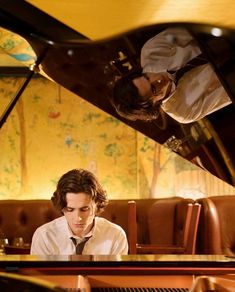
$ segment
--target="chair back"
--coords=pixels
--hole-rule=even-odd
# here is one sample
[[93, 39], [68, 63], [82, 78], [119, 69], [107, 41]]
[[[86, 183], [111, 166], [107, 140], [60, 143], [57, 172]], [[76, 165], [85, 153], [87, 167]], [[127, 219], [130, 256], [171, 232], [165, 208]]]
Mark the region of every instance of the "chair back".
[[198, 199], [197, 202], [201, 204], [202, 208], [201, 216], [199, 222], [199, 229], [197, 243], [197, 253], [204, 254], [224, 254], [230, 256], [234, 256], [235, 254], [235, 196], [231, 195], [226, 196], [214, 196], [207, 198]]
[[135, 201], [128, 201], [128, 229], [129, 251], [131, 254], [142, 253], [177, 253], [194, 254], [195, 250], [197, 231], [201, 206], [198, 204], [194, 204], [194, 200], [179, 198], [175, 198], [175, 200], [171, 201], [167, 199], [162, 199], [154, 203], [146, 214], [149, 216], [149, 240], [142, 243], [138, 241], [138, 207]]

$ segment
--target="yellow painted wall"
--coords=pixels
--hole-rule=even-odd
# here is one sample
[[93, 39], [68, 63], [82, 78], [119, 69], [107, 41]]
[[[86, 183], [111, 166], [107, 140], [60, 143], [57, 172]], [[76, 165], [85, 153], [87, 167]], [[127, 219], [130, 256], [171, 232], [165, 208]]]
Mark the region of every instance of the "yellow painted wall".
[[[167, 197], [176, 195], [191, 196], [198, 196], [235, 193], [234, 189], [211, 175], [203, 171], [141, 134], [55, 83], [43, 78], [32, 79], [18, 103], [1, 130], [0, 137], [0, 199], [36, 199], [40, 198], [49, 199], [55, 189], [56, 182], [63, 173], [73, 168], [85, 168], [94, 172], [106, 189], [110, 199], [161, 197]], [[22, 82], [22, 78], [0, 78], [0, 113], [1, 115]]]
[[[136, 195], [136, 181], [132, 179], [136, 176], [136, 152], [132, 150], [135, 143], [136, 134], [131, 128], [127, 128], [124, 124], [102, 112], [68, 91], [61, 88], [56, 84], [43, 78], [32, 81], [1, 131], [0, 143], [2, 151], [0, 164], [1, 168], [1, 197], [8, 198], [48, 197], [54, 189], [55, 184], [59, 177], [67, 170], [80, 167], [87, 168], [95, 172], [101, 178], [101, 182], [110, 187], [112, 197], [119, 197], [121, 191], [123, 197], [129, 193], [131, 197]], [[3, 108], [10, 101], [9, 97], [21, 80], [5, 78], [0, 79], [4, 104]], [[25, 132], [25, 136], [21, 136], [22, 132]], [[21, 150], [23, 154], [21, 158]]]

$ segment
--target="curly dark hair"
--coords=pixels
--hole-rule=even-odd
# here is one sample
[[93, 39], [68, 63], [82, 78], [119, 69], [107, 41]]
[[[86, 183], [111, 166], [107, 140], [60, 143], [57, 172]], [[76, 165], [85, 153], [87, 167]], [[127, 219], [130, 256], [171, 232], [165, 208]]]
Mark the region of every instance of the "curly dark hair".
[[97, 213], [101, 213], [104, 209], [108, 203], [107, 195], [105, 191], [100, 184], [94, 174], [87, 170], [81, 169], [73, 169], [64, 174], [58, 181], [56, 190], [51, 198], [53, 204], [56, 208], [62, 212], [63, 208], [67, 206], [66, 194], [69, 192], [76, 193], [85, 193], [91, 196], [92, 200], [96, 203], [97, 209]]
[[137, 73], [133, 73], [123, 77], [116, 81], [113, 90], [113, 95], [111, 101], [117, 112], [121, 116], [127, 119], [132, 121], [139, 120], [149, 121], [158, 118], [160, 109], [161, 103], [160, 101], [154, 104], [150, 101], [146, 100], [139, 94], [138, 89], [133, 83], [133, 79], [143, 76], [143, 73], [139, 72]]

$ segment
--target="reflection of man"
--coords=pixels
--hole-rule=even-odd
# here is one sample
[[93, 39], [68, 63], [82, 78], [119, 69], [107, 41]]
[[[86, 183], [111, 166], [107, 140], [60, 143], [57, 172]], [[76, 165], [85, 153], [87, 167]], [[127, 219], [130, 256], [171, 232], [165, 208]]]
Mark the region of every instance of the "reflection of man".
[[57, 185], [57, 188], [52, 197], [53, 204], [63, 213], [63, 216], [43, 225], [36, 230], [33, 236], [31, 250], [31, 254], [42, 255], [70, 255], [74, 254], [101, 255], [110, 255], [127, 254], [128, 250], [128, 245], [126, 235], [123, 229], [119, 226], [103, 218], [95, 216], [104, 209], [107, 204], [107, 200], [106, 193], [93, 174], [87, 170], [79, 169], [75, 169], [64, 174], [60, 179]]
[[209, 63], [193, 67], [183, 73], [181, 77], [177, 77], [177, 73], [183, 70], [182, 68], [190, 64], [201, 52], [191, 35], [184, 28], [173, 28], [165, 30], [146, 42], [141, 51], [141, 60], [142, 72], [123, 77], [116, 82], [113, 93], [113, 103], [118, 113], [125, 118], [132, 120], [149, 120], [156, 119], [159, 113], [159, 107], [173, 118], [182, 123], [189, 123], [199, 119], [231, 103], [230, 99], [220, 83], [220, 82]]

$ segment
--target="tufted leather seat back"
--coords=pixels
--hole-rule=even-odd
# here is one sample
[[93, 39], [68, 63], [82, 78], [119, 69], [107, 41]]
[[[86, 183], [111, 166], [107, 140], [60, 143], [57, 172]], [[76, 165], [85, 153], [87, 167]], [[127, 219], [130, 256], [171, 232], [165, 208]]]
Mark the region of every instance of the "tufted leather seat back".
[[0, 200], [0, 232], [2, 233], [1, 237], [3, 236], [7, 238], [11, 244], [14, 237], [23, 237], [25, 243], [30, 243], [32, 236], [34, 232], [37, 227], [58, 217], [62, 215], [59, 212], [55, 210], [50, 200]]
[[[152, 206], [160, 199], [136, 199], [137, 211], [138, 239], [141, 242], [150, 241], [150, 233], [154, 233], [157, 232], [155, 228], [154, 224], [157, 221], [153, 218], [153, 222], [149, 222], [149, 213]], [[104, 211], [104, 212], [99, 215], [121, 226], [125, 231], [128, 237], [128, 200], [111, 200], [109, 204]], [[172, 219], [170, 216], [169, 218], [170, 222]], [[169, 224], [172, 225], [172, 223]], [[168, 217], [167, 220], [168, 222]]]
[[204, 254], [222, 254], [235, 256], [235, 196], [231, 195], [227, 196], [219, 196], [200, 199], [197, 201], [202, 205], [201, 216], [199, 222], [199, 229], [197, 245], [197, 253]]
[[[174, 197], [170, 198], [148, 199], [136, 199], [137, 234], [138, 243], [143, 244], [152, 243], [161, 245], [168, 244], [179, 244], [181, 243], [183, 231], [187, 208], [187, 204], [195, 202], [191, 199], [186, 199], [179, 197]], [[111, 200], [110, 203], [105, 210], [100, 216], [105, 218], [121, 226], [126, 232], [128, 237], [128, 200]]]
[[[175, 244], [180, 237], [183, 227], [187, 203], [193, 200], [176, 197], [164, 199], [142, 199], [136, 200], [137, 210], [138, 239], [138, 243]], [[0, 230], [11, 243], [14, 237], [22, 237], [26, 243], [30, 243], [33, 234], [37, 227], [62, 215], [56, 210], [50, 200], [0, 200]], [[109, 204], [100, 216], [105, 218], [121, 226], [126, 232], [128, 237], [128, 200], [110, 200]]]
[[[148, 219], [148, 230], [146, 231], [145, 238], [138, 238], [138, 243], [147, 243], [161, 245], [168, 245], [166, 244], [175, 245], [182, 245], [182, 238], [188, 203], [192, 203], [195, 202], [191, 199], [186, 199], [179, 197], [174, 197], [172, 198], [167, 198], [155, 200], [151, 205], [148, 212], [145, 212]], [[138, 208], [138, 201], [137, 206]]]

